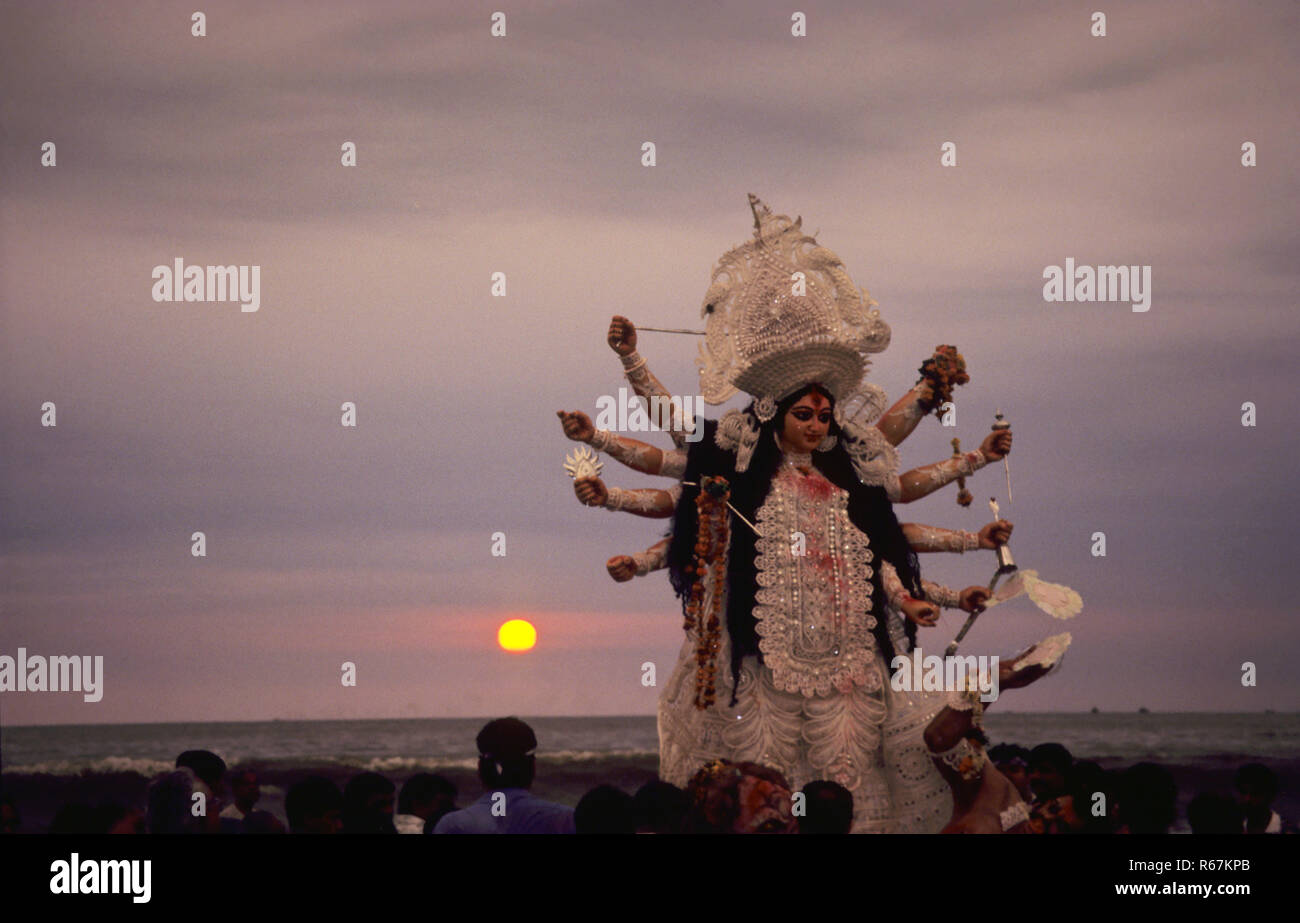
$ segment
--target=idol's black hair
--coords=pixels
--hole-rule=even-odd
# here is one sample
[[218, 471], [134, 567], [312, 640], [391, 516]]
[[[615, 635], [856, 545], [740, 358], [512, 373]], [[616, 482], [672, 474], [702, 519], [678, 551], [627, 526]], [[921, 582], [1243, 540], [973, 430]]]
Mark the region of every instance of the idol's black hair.
[[[671, 582], [685, 613], [695, 576], [685, 571], [693, 562], [698, 530], [697, 499], [702, 476], [724, 476], [730, 486], [730, 503], [751, 523], [766, 499], [783, 457], [776, 437], [788, 411], [801, 398], [813, 390], [834, 401], [820, 386], [812, 384], [794, 393], [781, 402], [774, 417], [762, 425], [747, 471], [737, 473], [735, 452], [716, 446], [717, 421], [705, 420], [702, 438], [690, 446], [684, 480], [696, 486], [684, 486], [675, 514], [668, 559]], [[885, 595], [881, 585], [879, 561], [892, 563], [904, 586], [913, 597], [924, 600], [917, 557], [909, 546], [883, 487], [864, 485], [857, 477], [837, 423], [832, 419], [828, 433], [839, 437], [833, 450], [813, 453], [813, 464], [827, 480], [849, 493], [849, 521], [868, 537], [872, 555], [872, 611], [876, 643], [888, 664], [896, 653], [888, 632]], [[730, 514], [730, 548], [726, 579], [728, 590], [726, 622], [731, 643], [732, 705], [742, 659], [747, 655], [761, 656], [753, 611], [757, 587], [755, 535], [749, 526]], [[916, 626], [908, 619], [905, 629], [909, 645], [915, 646]], [[752, 403], [744, 412], [757, 422]]]

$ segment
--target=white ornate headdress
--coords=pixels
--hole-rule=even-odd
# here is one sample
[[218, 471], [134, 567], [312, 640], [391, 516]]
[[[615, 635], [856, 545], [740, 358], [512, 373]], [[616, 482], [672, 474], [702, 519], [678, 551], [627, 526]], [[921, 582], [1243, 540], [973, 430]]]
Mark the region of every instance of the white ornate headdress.
[[890, 329], [873, 307], [876, 303], [854, 285], [838, 256], [802, 232], [801, 217], [793, 221], [784, 215], [776, 215], [753, 194], [748, 195], [755, 220], [754, 239], [724, 254], [715, 268], [702, 310], [707, 332], [697, 363], [700, 369], [702, 395], [707, 403], [720, 404], [742, 389], [756, 398], [755, 410], [762, 421], [772, 419], [779, 401], [811, 382], [821, 383], [841, 405], [854, 401], [865, 404], [877, 414], [883, 410], [884, 392], [862, 381], [869, 364], [868, 355], [884, 350], [890, 342]]

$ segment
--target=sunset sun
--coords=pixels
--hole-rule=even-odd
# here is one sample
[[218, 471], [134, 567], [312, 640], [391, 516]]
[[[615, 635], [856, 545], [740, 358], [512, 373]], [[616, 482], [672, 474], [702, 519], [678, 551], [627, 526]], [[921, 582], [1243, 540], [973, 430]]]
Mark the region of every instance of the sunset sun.
[[536, 629], [527, 621], [520, 619], [512, 619], [502, 624], [498, 631], [498, 642], [503, 650], [514, 652], [522, 652], [530, 650], [535, 646], [537, 635]]

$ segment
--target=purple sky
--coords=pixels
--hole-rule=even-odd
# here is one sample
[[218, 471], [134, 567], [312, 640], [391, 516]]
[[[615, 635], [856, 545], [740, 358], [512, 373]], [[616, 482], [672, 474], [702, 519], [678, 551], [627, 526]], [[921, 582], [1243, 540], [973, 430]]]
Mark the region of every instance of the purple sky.
[[[665, 524], [580, 507], [560, 466], [567, 450], [554, 410], [585, 409], [623, 384], [603, 332], [613, 312], [653, 326], [693, 327], [716, 258], [750, 234], [749, 191], [794, 216], [839, 254], [894, 329], [872, 379], [898, 396], [937, 343], [957, 343], [973, 377], [959, 393], [956, 430], [927, 419], [901, 450], [905, 469], [947, 456], [952, 435], [975, 447], [1000, 406], [1012, 423], [1016, 561], [1079, 590], [1086, 603], [1062, 674], [1004, 702], [1009, 709], [1295, 710], [1300, 702], [1296, 463], [1297, 225], [1297, 5], [1130, 3], [1112, 9], [1105, 39], [1089, 35], [1091, 4], [808, 4], [808, 37], [789, 36], [790, 4], [529, 4], [507, 8], [507, 38], [489, 36], [490, 5], [205, 3], [208, 37], [190, 37], [190, 6], [1, 2], [0, 291], [3, 475], [0, 541], [0, 653], [104, 655], [105, 697], [4, 693], [4, 723], [652, 713], [658, 690], [640, 685], [645, 660], [667, 677], [681, 641], [679, 608], [663, 573], [616, 586], [602, 562], [650, 546]], [[261, 265], [261, 305], [153, 302], [151, 268], [180, 257], [188, 263]], [[1044, 303], [1042, 270], [1065, 262], [1153, 266], [1150, 312], [1119, 303]], [[970, 634], [968, 652], [1009, 654], [1061, 628], [1023, 601], [992, 612]], [[900, 519], [973, 530], [988, 520], [986, 497], [1004, 495], [1000, 465], [974, 478], [975, 506], [958, 509], [953, 488], [899, 510]], [[696, 391], [693, 338], [643, 333], [640, 351], [671, 390]], [[989, 580], [992, 555], [925, 557], [926, 576], [957, 587]], [[497, 650], [495, 626], [518, 614], [538, 625], [539, 647], [525, 656]], [[962, 621], [952, 612], [921, 643], [940, 649]], [[610, 463], [609, 484], [653, 483]], [[359, 428], [339, 426], [340, 403], [357, 402]], [[358, 664], [358, 687], [339, 685], [342, 661]], [[358, 167], [339, 165], [341, 143], [357, 142]], [[957, 143], [958, 167], [939, 166], [942, 142]], [[508, 274], [507, 298], [489, 297], [494, 271]], [[189, 555], [194, 530], [207, 532], [207, 558]], [[39, 425], [43, 402], [58, 404], [58, 427]], [[1258, 687], [1241, 687], [1242, 662], [1258, 665]], [[640, 166], [643, 141], [657, 143], [658, 166]], [[40, 146], [55, 141], [58, 167], [40, 166]], [[1107, 533], [1108, 556], [1090, 555], [1092, 532]], [[1258, 144], [1258, 167], [1240, 165], [1245, 140]], [[1242, 402], [1258, 405], [1258, 426], [1240, 425]], [[489, 553], [495, 531], [507, 533], [507, 556]]]

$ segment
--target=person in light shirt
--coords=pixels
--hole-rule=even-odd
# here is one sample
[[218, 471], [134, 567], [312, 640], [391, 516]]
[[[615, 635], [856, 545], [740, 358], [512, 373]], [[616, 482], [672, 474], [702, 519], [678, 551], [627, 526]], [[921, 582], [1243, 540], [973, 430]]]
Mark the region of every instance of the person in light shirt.
[[534, 751], [538, 744], [533, 730], [517, 717], [491, 720], [478, 734], [476, 741], [480, 755], [478, 769], [485, 791], [482, 797], [466, 808], [446, 814], [434, 828], [433, 834], [575, 834], [574, 813], [572, 808], [537, 798], [530, 791], [536, 772]]

